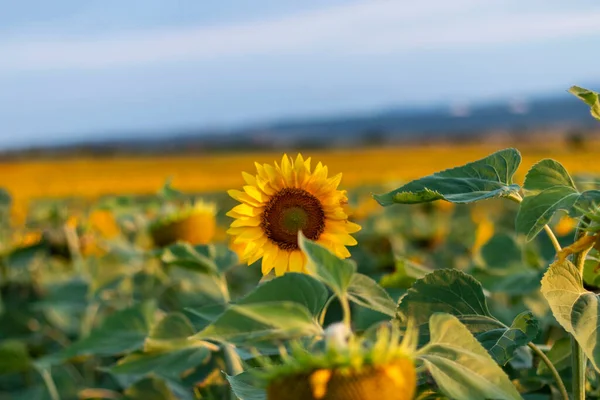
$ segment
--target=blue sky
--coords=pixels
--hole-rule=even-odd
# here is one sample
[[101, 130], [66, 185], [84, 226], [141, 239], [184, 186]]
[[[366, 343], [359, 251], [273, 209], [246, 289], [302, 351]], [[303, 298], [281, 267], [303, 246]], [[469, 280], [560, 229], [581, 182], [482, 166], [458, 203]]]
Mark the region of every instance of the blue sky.
[[600, 4], [595, 0], [568, 2], [561, 0], [431, 0], [425, 3], [406, 0], [235, 0], [203, 1], [193, 0], [15, 1], [3, 0], [0, 15], [0, 148], [126, 136], [153, 136], [170, 129], [229, 127], [293, 117], [372, 111], [390, 107], [416, 107], [454, 102], [473, 102], [545, 94], [560, 94], [572, 84], [600, 84]]

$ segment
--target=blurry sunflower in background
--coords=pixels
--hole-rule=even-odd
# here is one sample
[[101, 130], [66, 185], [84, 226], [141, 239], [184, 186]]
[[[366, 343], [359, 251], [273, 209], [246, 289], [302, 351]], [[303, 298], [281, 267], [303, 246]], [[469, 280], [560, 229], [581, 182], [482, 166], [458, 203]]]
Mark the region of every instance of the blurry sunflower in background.
[[305, 272], [306, 259], [298, 244], [298, 232], [302, 231], [307, 238], [317, 242], [327, 248], [339, 257], [346, 258], [351, 255], [346, 247], [358, 243], [350, 234], [360, 230], [360, 226], [349, 221], [343, 207], [347, 202], [346, 192], [337, 189], [341, 179], [341, 174], [328, 178], [328, 168], [319, 162], [311, 173], [311, 158], [305, 159], [299, 154], [295, 160], [284, 154], [280, 166], [276, 161], [273, 165], [256, 163], [257, 175], [241, 173], [247, 185], [243, 187], [243, 191], [229, 190], [229, 195], [241, 203], [226, 214], [235, 219], [227, 232], [234, 237], [233, 243], [241, 256], [241, 260], [249, 265], [262, 258], [262, 272], [264, 276], [274, 269], [277, 277], [287, 272]]
[[149, 226], [150, 233], [155, 244], [160, 247], [167, 246], [178, 241], [183, 241], [194, 245], [207, 244], [211, 242], [214, 236], [216, 227], [216, 204], [211, 202], [206, 202], [202, 200], [197, 200], [192, 204], [187, 204], [180, 208], [164, 210]]

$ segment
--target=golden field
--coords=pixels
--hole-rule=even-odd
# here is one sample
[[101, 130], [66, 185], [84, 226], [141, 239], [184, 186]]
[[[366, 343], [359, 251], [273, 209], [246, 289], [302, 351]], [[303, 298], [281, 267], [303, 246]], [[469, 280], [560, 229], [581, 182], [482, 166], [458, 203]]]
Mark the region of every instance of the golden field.
[[[144, 194], [155, 193], [164, 183], [167, 178], [172, 177], [173, 186], [186, 192], [215, 192], [237, 187], [242, 184], [241, 171], [253, 172], [255, 160], [262, 163], [281, 159], [281, 152], [264, 153], [200, 155], [192, 156], [160, 156], [101, 158], [70, 158], [66, 159], [17, 161], [0, 163], [0, 186], [7, 190], [17, 202], [43, 198], [83, 197], [90, 198], [112, 194]], [[432, 146], [414, 146], [374, 149], [351, 149], [301, 152], [306, 156], [311, 156], [314, 163], [321, 161], [329, 167], [330, 174], [343, 173], [342, 186], [349, 188], [363, 184], [406, 181], [481, 158], [506, 146], [486, 144], [482, 145]], [[555, 144], [544, 147], [529, 145], [518, 146], [523, 156], [523, 162], [516, 179], [521, 182], [528, 168], [535, 162], [546, 157], [557, 159], [573, 174], [583, 173], [600, 174], [598, 158], [600, 143], [589, 145], [585, 150], [577, 151]]]

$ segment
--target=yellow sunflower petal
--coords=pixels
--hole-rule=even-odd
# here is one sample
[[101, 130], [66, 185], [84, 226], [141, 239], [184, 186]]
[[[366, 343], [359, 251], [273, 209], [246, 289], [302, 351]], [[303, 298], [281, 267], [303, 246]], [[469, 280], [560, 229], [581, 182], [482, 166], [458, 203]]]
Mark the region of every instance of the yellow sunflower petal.
[[256, 177], [246, 172], [242, 172], [242, 175], [245, 182], [249, 185], [256, 185]]
[[277, 276], [281, 276], [285, 274], [285, 273], [288, 269], [290, 252], [283, 250], [279, 250], [279, 251], [276, 258], [274, 262], [275, 266], [275, 275]]
[[264, 255], [262, 261], [261, 271], [263, 275], [267, 275], [275, 266], [275, 261], [277, 257], [279, 250], [277, 246], [267, 243], [264, 249]]
[[233, 198], [243, 203], [245, 203], [249, 205], [258, 207], [262, 206], [262, 202], [258, 201], [246, 193], [238, 190], [229, 190], [227, 193]]
[[350, 234], [342, 233], [338, 234], [326, 232], [324, 232], [321, 236], [322, 240], [327, 240], [335, 243], [339, 243], [348, 246], [356, 245], [357, 243], [356, 239], [349, 235]]
[[233, 228], [238, 227], [255, 227], [260, 225], [261, 223], [261, 218], [259, 217], [252, 217], [248, 218], [239, 218], [232, 222], [230, 226], [231, 227]]
[[259, 216], [263, 212], [264, 208], [260, 207], [254, 207], [247, 204], [240, 204], [231, 209], [226, 215], [231, 217], [238, 218], [243, 216], [254, 217]]
[[260, 203], [264, 203], [268, 200], [268, 196], [257, 188], [256, 186], [247, 185], [243, 187], [243, 188], [245, 192], [246, 193], [255, 200]]
[[298, 250], [291, 252], [289, 258], [289, 268], [290, 272], [295, 272], [299, 273], [302, 272], [305, 263], [304, 256], [302, 252]]

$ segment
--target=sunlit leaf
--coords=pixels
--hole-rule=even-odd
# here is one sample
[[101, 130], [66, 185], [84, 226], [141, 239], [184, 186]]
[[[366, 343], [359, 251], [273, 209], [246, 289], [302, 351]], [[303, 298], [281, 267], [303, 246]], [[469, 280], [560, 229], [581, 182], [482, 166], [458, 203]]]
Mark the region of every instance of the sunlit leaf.
[[166, 265], [172, 265], [196, 271], [207, 273], [215, 273], [219, 270], [213, 260], [206, 255], [201, 253], [198, 249], [188, 243], [177, 243], [168, 247], [162, 252], [161, 259]]
[[572, 86], [568, 91], [586, 103], [590, 108], [591, 115], [595, 118], [600, 120], [600, 95], [596, 92], [592, 91], [576, 86]]
[[496, 399], [509, 400], [522, 398], [507, 376], [465, 326], [454, 316], [447, 314], [434, 314], [430, 320], [431, 341], [428, 345], [418, 351], [418, 355], [426, 366], [443, 393], [452, 399], [464, 399], [477, 400]]
[[515, 149], [510, 148], [496, 152], [487, 157], [462, 166], [435, 173], [429, 176], [415, 180], [391, 192], [380, 195], [374, 195], [375, 199], [383, 206], [388, 206], [395, 203], [406, 204], [412, 204], [428, 202], [438, 200], [444, 200], [455, 203], [468, 203], [496, 197], [512, 197], [519, 191], [520, 187], [512, 182], [513, 176], [521, 161], [521, 154]]
[[348, 288], [348, 298], [353, 302], [361, 306], [374, 310], [392, 317], [396, 316], [396, 304], [385, 290], [372, 279], [365, 275], [357, 273], [353, 275], [350, 285]]
[[265, 303], [256, 303], [232, 306], [207, 327], [193, 337], [197, 339], [204, 339], [225, 340], [235, 343], [247, 344], [251, 341], [262, 340], [287, 339], [322, 333], [322, 330], [307, 308], [297, 303], [289, 302], [269, 302]]
[[307, 268], [311, 273], [315, 277], [330, 287], [336, 295], [340, 297], [344, 296], [351, 282], [353, 276], [356, 270], [356, 266], [351, 260], [343, 260], [339, 258], [322, 246], [305, 238], [300, 232], [299, 234], [299, 243], [301, 248], [307, 256], [308, 260]]
[[233, 376], [226, 375], [226, 377], [229, 382], [234, 393], [239, 400], [266, 400], [266, 389], [260, 388], [255, 377], [250, 372], [242, 372], [244, 373]]
[[596, 369], [599, 370], [600, 362], [600, 303], [598, 295], [584, 289], [582, 278], [577, 268], [570, 261], [554, 262], [543, 277], [541, 291], [548, 302], [554, 316], [561, 326], [575, 338]]

